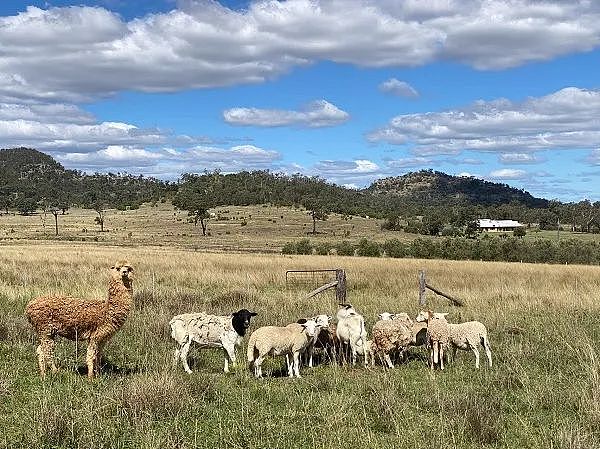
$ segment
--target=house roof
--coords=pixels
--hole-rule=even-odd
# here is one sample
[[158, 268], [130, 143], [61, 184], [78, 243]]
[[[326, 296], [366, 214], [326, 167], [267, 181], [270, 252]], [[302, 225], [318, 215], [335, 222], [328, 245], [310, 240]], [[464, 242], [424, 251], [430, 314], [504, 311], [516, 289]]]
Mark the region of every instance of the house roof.
[[477, 220], [479, 228], [508, 228], [521, 227], [524, 225], [514, 220], [502, 220], [482, 219]]

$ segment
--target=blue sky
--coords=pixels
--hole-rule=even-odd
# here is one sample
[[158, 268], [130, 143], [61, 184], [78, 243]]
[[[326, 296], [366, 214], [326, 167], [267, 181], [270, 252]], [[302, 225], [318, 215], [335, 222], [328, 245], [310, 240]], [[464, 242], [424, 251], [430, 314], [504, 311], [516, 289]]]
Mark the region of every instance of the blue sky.
[[138, 173], [174, 180], [182, 173], [218, 169], [224, 172], [258, 169], [317, 175], [339, 184], [362, 187], [379, 178], [430, 168], [451, 174], [477, 177], [521, 188], [541, 197], [571, 201], [600, 199], [600, 5], [586, 0], [567, 2], [556, 0], [382, 0], [194, 1], [56, 0], [0, 3], [0, 147], [29, 146], [51, 154], [67, 167], [88, 171]]

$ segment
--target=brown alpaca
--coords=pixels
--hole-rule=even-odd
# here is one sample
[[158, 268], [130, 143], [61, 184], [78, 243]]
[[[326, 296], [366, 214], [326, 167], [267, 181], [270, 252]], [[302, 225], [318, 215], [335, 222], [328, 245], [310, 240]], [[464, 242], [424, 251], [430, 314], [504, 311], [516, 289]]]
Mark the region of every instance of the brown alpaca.
[[41, 376], [45, 376], [47, 365], [54, 372], [58, 371], [54, 361], [54, 340], [57, 335], [72, 340], [88, 340], [86, 359], [88, 370], [88, 378], [92, 379], [99, 371], [100, 358], [102, 349], [115, 332], [119, 330], [126, 320], [133, 306], [133, 269], [128, 262], [118, 262], [111, 269], [107, 299], [82, 299], [65, 296], [44, 296], [33, 299], [26, 306], [25, 313], [40, 339], [40, 343], [36, 350]]

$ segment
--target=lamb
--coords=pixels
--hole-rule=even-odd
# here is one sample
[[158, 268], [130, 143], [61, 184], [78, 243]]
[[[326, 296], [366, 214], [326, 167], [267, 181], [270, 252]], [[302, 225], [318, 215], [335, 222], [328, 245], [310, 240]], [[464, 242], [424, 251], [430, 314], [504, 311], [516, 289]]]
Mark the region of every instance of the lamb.
[[54, 353], [55, 337], [60, 336], [74, 341], [83, 340], [88, 340], [86, 360], [88, 370], [87, 375], [89, 379], [93, 379], [95, 375], [99, 373], [101, 354], [102, 349], [114, 334], [122, 327], [133, 307], [133, 268], [127, 261], [119, 261], [111, 268], [107, 299], [82, 299], [65, 296], [44, 296], [33, 299], [26, 305], [25, 314], [39, 337], [40, 343], [36, 350], [41, 377], [45, 377], [47, 367], [50, 366], [53, 373], [58, 371], [54, 361]]
[[[313, 320], [317, 323], [316, 336], [312, 337], [305, 351], [308, 357], [308, 365], [311, 369], [313, 366], [313, 355], [315, 344], [316, 344], [321, 332], [321, 330], [326, 329], [329, 327], [332, 317], [325, 314], [321, 314], [316, 316], [309, 319]], [[301, 324], [306, 322], [308, 319], [299, 319], [297, 323]]]
[[[481, 344], [485, 351], [490, 368], [492, 365], [492, 360], [491, 349], [489, 344], [489, 340], [487, 336], [487, 330], [481, 322], [475, 321], [456, 324], [452, 323], [448, 323], [450, 332], [449, 337], [449, 343], [452, 347], [452, 358], [455, 358], [457, 349], [468, 351], [470, 349], [475, 353], [475, 366], [479, 369], [479, 354], [478, 345]], [[427, 313], [422, 311], [416, 319], [421, 321]], [[439, 315], [444, 316], [448, 314], [433, 314], [434, 316]]]
[[339, 340], [337, 336], [337, 325], [334, 323], [329, 323], [328, 326], [321, 329], [317, 336], [317, 339], [313, 347], [323, 349], [331, 361], [336, 361], [339, 353], [340, 345]]
[[271, 326], [267, 326], [259, 328], [250, 335], [247, 351], [247, 357], [250, 367], [254, 369], [255, 378], [262, 378], [262, 363], [267, 355], [277, 356], [284, 355], [290, 355], [294, 358], [292, 364], [288, 364], [288, 373], [290, 377], [296, 376], [300, 379], [299, 366], [299, 358], [300, 354], [308, 345], [310, 341], [316, 334], [317, 325], [314, 320], [308, 320], [303, 324], [296, 323], [283, 327]]
[[390, 358], [391, 351], [398, 351], [402, 357], [413, 340], [413, 334], [408, 323], [401, 320], [379, 320], [374, 325], [372, 331], [372, 344], [371, 350], [373, 354], [381, 355], [389, 368], [395, 368]]
[[478, 345], [481, 344], [485, 351], [488, 361], [490, 367], [492, 367], [492, 355], [486, 328], [481, 322], [475, 321], [471, 321], [458, 324], [454, 324], [450, 323], [450, 343], [452, 347], [452, 358], [454, 359], [456, 355], [456, 350], [459, 349], [467, 351], [471, 349], [475, 355], [475, 367], [479, 369], [479, 354]]
[[[365, 345], [367, 338], [367, 333], [365, 327], [363, 316], [357, 313], [351, 304], [341, 304], [337, 314], [338, 321], [337, 326], [336, 333], [340, 343], [350, 346], [352, 357], [352, 362], [355, 366], [357, 354], [365, 356]], [[365, 357], [365, 366], [367, 366], [367, 361]]]
[[430, 350], [430, 366], [433, 371], [434, 365], [439, 364], [441, 370], [444, 370], [444, 351], [448, 346], [450, 339], [450, 326], [445, 317], [449, 313], [434, 313], [431, 311], [421, 311], [417, 317], [416, 320], [420, 322], [427, 322], [427, 340]]
[[246, 332], [250, 325], [250, 319], [258, 314], [255, 312], [251, 312], [246, 309], [242, 309], [227, 316], [210, 315], [203, 312], [177, 315], [170, 320], [171, 336], [179, 345], [174, 354], [174, 366], [179, 358], [188, 374], [192, 373], [187, 361], [187, 356], [192, 342], [197, 343], [200, 348], [222, 348], [225, 353], [223, 373], [229, 373], [229, 358], [234, 366], [236, 362], [235, 347], [240, 345]]

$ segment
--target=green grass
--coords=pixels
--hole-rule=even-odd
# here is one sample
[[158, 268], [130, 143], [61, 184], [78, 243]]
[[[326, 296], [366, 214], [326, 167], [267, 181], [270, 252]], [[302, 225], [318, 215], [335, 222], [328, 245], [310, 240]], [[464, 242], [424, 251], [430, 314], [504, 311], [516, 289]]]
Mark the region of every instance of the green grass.
[[[600, 268], [522, 264], [329, 257], [220, 254], [161, 249], [142, 249], [56, 245], [4, 245], [0, 254], [0, 447], [111, 448], [297, 448], [395, 447], [404, 448], [591, 448], [600, 446], [600, 327], [597, 323]], [[380, 311], [408, 311], [413, 317], [418, 309], [416, 278], [418, 268], [425, 268], [432, 284], [463, 299], [468, 306], [459, 309], [430, 294], [428, 301], [434, 310], [449, 311], [451, 321], [478, 319], [488, 326], [495, 367], [475, 370], [473, 354], [460, 351], [444, 372], [429, 372], [424, 349], [413, 349], [410, 362], [389, 371], [380, 366], [370, 369], [321, 365], [314, 369], [301, 368], [302, 379], [279, 378], [283, 365], [281, 358], [265, 362], [265, 380], [255, 380], [243, 365], [227, 376], [222, 373], [223, 356], [219, 350], [191, 350], [193, 375], [171, 365], [174, 346], [166, 325], [174, 314], [189, 311], [224, 313], [244, 307], [260, 312], [251, 328], [269, 324], [280, 325], [321, 312], [335, 314], [335, 298], [329, 293], [311, 300], [303, 298], [312, 285], [285, 286], [285, 269], [340, 266], [348, 270], [348, 298], [365, 316], [369, 330]], [[41, 381], [37, 371], [34, 337], [22, 313], [26, 301], [39, 294], [57, 292], [90, 297], [105, 296], [106, 268], [114, 259], [128, 256], [136, 269], [135, 292], [136, 308], [124, 326], [107, 345], [105, 370], [99, 379], [88, 383], [83, 370], [85, 349], [63, 340], [56, 346], [60, 372]], [[237, 353], [243, 362], [245, 346]]]

